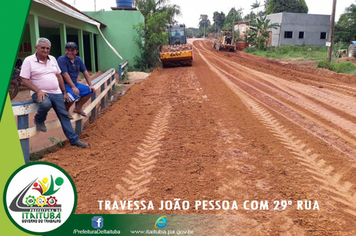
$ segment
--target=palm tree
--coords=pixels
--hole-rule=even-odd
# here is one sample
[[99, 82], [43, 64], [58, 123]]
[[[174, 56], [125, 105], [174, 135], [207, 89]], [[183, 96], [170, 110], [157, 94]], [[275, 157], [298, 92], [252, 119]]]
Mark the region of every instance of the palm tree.
[[260, 2], [259, 2], [256, 0], [256, 2], [251, 5], [251, 10], [256, 9], [258, 9], [256, 11], [256, 15], [258, 15], [259, 9], [260, 5], [261, 6]]
[[281, 26], [277, 23], [270, 23], [270, 19], [266, 19], [266, 16], [259, 16], [259, 17], [253, 20], [252, 19], [252, 23], [247, 24], [251, 26], [250, 31], [251, 29], [250, 34], [251, 44], [255, 45], [257, 49], [265, 49], [267, 46], [269, 38], [269, 33], [271, 29], [276, 29]]
[[199, 25], [199, 29], [203, 28], [204, 30], [204, 39], [205, 37], [205, 31], [206, 27], [210, 26], [210, 20], [208, 19], [208, 15], [201, 14], [199, 19], [200, 19]]

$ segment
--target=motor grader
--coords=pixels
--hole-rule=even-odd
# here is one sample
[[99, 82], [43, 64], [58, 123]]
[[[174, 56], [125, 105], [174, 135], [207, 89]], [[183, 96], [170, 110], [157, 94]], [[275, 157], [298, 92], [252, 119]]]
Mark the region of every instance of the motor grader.
[[221, 50], [234, 52], [236, 49], [236, 45], [233, 39], [231, 31], [222, 31], [219, 34], [218, 38], [213, 43], [213, 48], [220, 51]]
[[159, 47], [159, 57], [163, 68], [179, 66], [192, 66], [193, 60], [193, 46], [187, 43], [186, 36], [185, 27], [184, 23], [179, 25], [168, 25], [167, 28], [168, 37], [169, 45], [164, 45]]

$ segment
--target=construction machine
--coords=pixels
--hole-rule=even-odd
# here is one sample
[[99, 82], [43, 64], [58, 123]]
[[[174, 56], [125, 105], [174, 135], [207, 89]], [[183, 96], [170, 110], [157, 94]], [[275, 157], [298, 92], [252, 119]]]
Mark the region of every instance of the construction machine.
[[168, 37], [169, 45], [164, 45], [159, 48], [160, 54], [159, 52], [159, 57], [162, 63], [163, 68], [169, 67], [180, 66], [186, 66], [184, 65], [192, 66], [193, 60], [193, 46], [187, 43], [186, 36], [185, 27], [184, 23], [180, 25], [168, 25], [167, 28]]
[[213, 48], [220, 51], [221, 50], [234, 52], [236, 49], [236, 45], [233, 39], [231, 31], [221, 31], [221, 33], [219, 33], [218, 39], [213, 42]]
[[356, 57], [356, 41], [352, 41], [348, 48], [348, 49], [347, 53], [348, 57]]

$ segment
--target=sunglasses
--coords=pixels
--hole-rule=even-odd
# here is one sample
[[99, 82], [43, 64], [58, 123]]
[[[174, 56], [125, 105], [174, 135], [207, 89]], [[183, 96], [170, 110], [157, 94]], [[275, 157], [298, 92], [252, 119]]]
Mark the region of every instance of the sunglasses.
[[77, 68], [75, 63], [72, 63], [72, 67], [74, 71], [77, 71]]
[[49, 50], [50, 50], [50, 47], [39, 47], [43, 50], [46, 50], [44, 49]]

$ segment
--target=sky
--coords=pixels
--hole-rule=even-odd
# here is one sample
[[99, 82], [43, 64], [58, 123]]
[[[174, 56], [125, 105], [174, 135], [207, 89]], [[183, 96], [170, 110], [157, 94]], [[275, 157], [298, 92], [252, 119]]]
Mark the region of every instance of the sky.
[[[251, 5], [257, 0], [244, 0], [240, 1], [234, 0], [214, 0], [216, 1], [208, 0], [170, 0], [168, 4], [174, 4], [180, 6], [182, 14], [175, 19], [181, 24], [184, 24], [188, 27], [198, 27], [199, 18], [201, 14], [208, 15], [209, 20], [213, 23], [213, 14], [215, 11], [224, 12], [226, 16], [231, 8], [235, 7], [236, 9], [243, 8], [243, 16], [251, 12]], [[106, 11], [110, 11], [112, 7], [116, 7], [116, 0], [63, 0], [81, 11], [94, 11], [96, 5], [96, 12], [103, 9]], [[309, 9], [309, 14], [318, 14], [331, 15], [333, 0], [305, 0]], [[336, 7], [336, 22], [342, 13], [344, 13], [345, 8], [349, 6], [353, 3], [356, 4], [356, 0], [338, 0]], [[258, 0], [263, 4], [264, 0]]]

